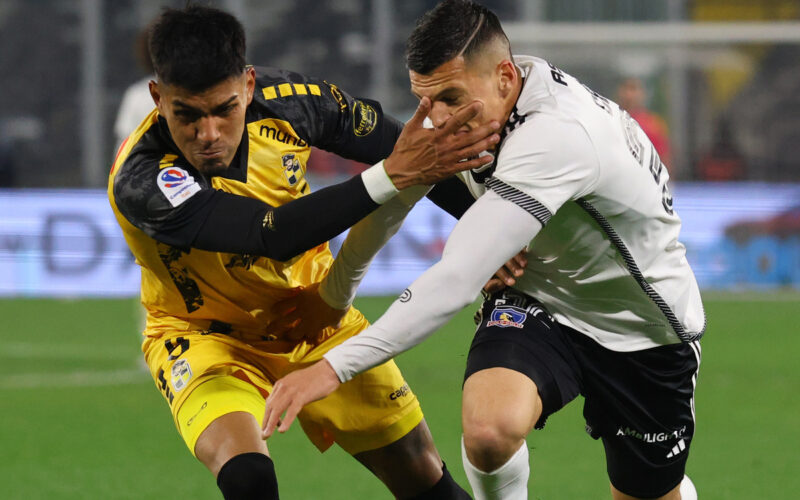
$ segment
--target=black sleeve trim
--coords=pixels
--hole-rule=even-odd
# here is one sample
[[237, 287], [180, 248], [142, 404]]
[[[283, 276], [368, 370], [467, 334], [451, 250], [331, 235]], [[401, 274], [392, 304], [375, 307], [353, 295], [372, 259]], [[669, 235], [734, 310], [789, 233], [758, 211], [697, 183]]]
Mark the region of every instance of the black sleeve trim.
[[461, 217], [472, 204], [475, 200], [464, 183], [454, 176], [436, 184], [427, 196], [431, 201], [457, 219]]
[[494, 191], [503, 198], [516, 204], [525, 210], [538, 220], [544, 227], [553, 216], [550, 210], [537, 200], [523, 192], [509, 185], [494, 177], [491, 177], [485, 181], [485, 187]]
[[202, 250], [232, 253], [246, 253], [283, 261], [294, 257], [331, 239], [347, 229], [378, 207], [370, 197], [359, 174], [345, 182], [328, 187], [278, 207], [272, 207], [261, 201], [217, 191], [214, 208], [197, 234], [192, 246]]

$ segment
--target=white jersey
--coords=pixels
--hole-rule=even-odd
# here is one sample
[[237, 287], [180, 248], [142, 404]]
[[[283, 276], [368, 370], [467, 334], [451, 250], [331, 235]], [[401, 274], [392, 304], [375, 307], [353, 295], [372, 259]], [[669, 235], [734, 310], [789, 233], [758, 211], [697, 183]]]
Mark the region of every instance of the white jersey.
[[514, 58], [524, 75], [524, 85], [506, 129], [494, 170], [480, 173], [464, 172], [462, 178], [477, 198], [488, 188], [528, 210], [545, 226], [531, 243], [527, 270], [514, 287], [538, 299], [547, 306], [558, 321], [585, 334], [611, 350], [630, 351], [699, 338], [706, 326], [698, 285], [686, 259], [684, 246], [678, 241], [681, 222], [674, 210], [667, 183], [669, 176], [653, 146], [636, 122], [614, 103], [592, 91], [576, 79], [539, 58], [523, 56]]
[[[528, 266], [515, 288], [540, 300], [559, 321], [614, 351], [633, 351], [700, 338], [706, 325], [698, 286], [685, 257], [685, 249], [678, 239], [680, 224], [667, 187], [668, 175], [651, 143], [633, 119], [619, 107], [540, 58], [515, 57], [524, 78], [522, 90], [501, 137], [494, 164], [480, 171], [465, 172], [461, 177], [477, 200], [457, 223], [446, 244], [441, 260], [411, 284], [378, 321], [362, 332], [330, 350], [325, 356], [342, 382], [418, 344], [473, 300], [491, 275], [524, 246], [529, 245]], [[397, 227], [402, 215], [421, 193], [410, 193], [405, 200], [382, 207], [353, 227], [319, 292], [324, 301], [339, 308], [349, 303], [372, 257]]]

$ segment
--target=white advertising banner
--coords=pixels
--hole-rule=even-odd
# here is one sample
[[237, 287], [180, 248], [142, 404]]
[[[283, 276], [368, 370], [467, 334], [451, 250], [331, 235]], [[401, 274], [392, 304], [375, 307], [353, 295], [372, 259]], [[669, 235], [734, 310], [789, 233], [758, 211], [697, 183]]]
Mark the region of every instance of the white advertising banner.
[[[117, 225], [103, 190], [0, 190], [0, 296], [138, 296], [140, 274]], [[757, 288], [783, 286], [800, 286], [800, 185], [723, 184], [679, 184], [674, 187], [675, 207], [684, 222], [681, 239], [687, 246], [687, 256], [703, 288]], [[424, 199], [411, 213], [400, 231], [376, 258], [360, 290], [361, 295], [397, 294], [438, 259], [455, 220]], [[331, 242], [335, 252], [344, 235]]]

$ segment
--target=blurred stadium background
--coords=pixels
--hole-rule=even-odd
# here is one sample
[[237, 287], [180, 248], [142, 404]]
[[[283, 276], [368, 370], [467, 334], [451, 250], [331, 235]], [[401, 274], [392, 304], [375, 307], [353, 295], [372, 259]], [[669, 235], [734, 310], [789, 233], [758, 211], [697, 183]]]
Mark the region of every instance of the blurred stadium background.
[[[107, 171], [120, 140], [114, 126], [136, 119], [149, 70], [138, 55], [142, 31], [163, 6], [180, 7], [183, 0], [3, 0], [0, 4], [0, 321], [0, 489], [2, 498], [217, 498], [212, 478], [183, 449], [167, 410], [138, 361], [138, 272], [110, 213], [104, 190]], [[682, 237], [705, 294], [709, 320], [697, 404], [699, 431], [689, 468], [703, 499], [791, 498], [799, 492], [800, 382], [793, 359], [800, 346], [800, 96], [800, 1], [791, 0], [483, 0], [503, 21], [516, 52], [542, 56], [605, 96], [624, 104], [653, 137], [670, 171], [676, 208], [684, 222]], [[325, 78], [354, 95], [376, 98], [398, 118], [408, 118], [415, 107], [402, 60], [403, 42], [417, 17], [437, 3], [431, 0], [299, 0], [289, 1], [230, 0], [207, 2], [236, 14], [246, 26], [251, 63], [278, 66]], [[421, 399], [446, 460], [464, 485], [458, 446], [461, 371], [473, 327], [467, 310], [426, 344], [402, 357], [399, 363]], [[601, 447], [583, 435], [579, 404], [573, 404], [528, 441], [534, 449], [533, 499], [607, 498]], [[285, 498], [387, 498], [379, 484], [338, 450], [319, 456], [296, 430], [271, 442]], [[374, 320], [397, 292], [436, 260], [454, 221], [423, 202], [373, 265], [359, 303]], [[358, 172], [363, 167], [315, 150], [308, 168], [312, 186], [320, 187]]]

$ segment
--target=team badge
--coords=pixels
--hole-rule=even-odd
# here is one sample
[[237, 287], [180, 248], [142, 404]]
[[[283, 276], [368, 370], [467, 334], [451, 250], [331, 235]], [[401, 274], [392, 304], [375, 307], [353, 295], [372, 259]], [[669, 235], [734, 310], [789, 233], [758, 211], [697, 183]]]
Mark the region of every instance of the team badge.
[[200, 185], [196, 183], [194, 179], [186, 170], [175, 166], [172, 166], [162, 169], [158, 172], [157, 183], [160, 189], [172, 206], [176, 207], [201, 190]]
[[290, 186], [296, 185], [303, 176], [302, 168], [298, 159], [296, 158], [294, 153], [289, 153], [282, 156], [282, 164], [284, 169], [284, 173]]
[[522, 328], [527, 315], [524, 311], [510, 306], [498, 306], [493, 310], [487, 323], [487, 327], [497, 326], [503, 328], [509, 327]]
[[353, 124], [355, 136], [366, 136], [376, 128], [378, 114], [373, 107], [362, 101], [356, 100], [353, 106]]
[[171, 372], [171, 383], [175, 392], [178, 392], [185, 388], [192, 376], [191, 368], [187, 359], [180, 359], [173, 364]]

